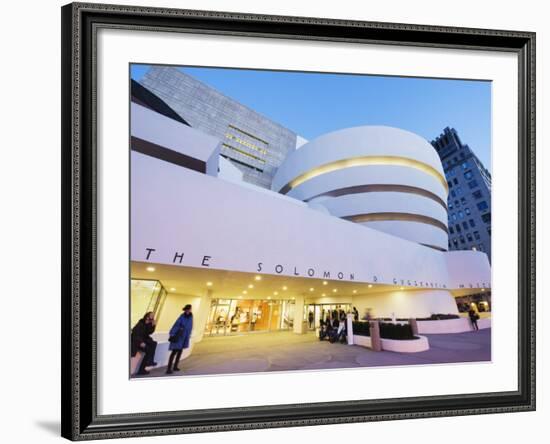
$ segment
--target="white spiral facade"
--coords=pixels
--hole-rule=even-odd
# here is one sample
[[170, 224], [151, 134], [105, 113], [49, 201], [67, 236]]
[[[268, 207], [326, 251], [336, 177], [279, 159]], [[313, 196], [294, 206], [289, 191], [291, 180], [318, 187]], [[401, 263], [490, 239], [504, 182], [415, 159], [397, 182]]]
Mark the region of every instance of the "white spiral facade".
[[273, 179], [272, 190], [308, 203], [314, 208], [325, 207], [331, 215], [345, 219], [421, 244], [443, 251], [448, 250], [447, 213], [447, 184], [441, 162], [434, 148], [423, 138], [413, 133], [396, 128], [381, 126], [362, 126], [332, 132], [307, 143], [288, 155]]

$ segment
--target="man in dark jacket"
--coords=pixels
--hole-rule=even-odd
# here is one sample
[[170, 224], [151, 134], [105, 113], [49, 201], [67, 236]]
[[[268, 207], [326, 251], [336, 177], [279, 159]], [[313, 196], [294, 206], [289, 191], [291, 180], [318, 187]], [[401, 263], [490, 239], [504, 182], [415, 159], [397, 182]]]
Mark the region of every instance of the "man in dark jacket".
[[150, 373], [144, 367], [158, 365], [154, 361], [154, 357], [157, 345], [150, 335], [155, 331], [156, 324], [154, 317], [153, 312], [147, 312], [141, 320], [133, 327], [131, 337], [131, 356], [133, 357], [140, 351], [145, 353], [137, 373], [139, 375], [145, 375]]

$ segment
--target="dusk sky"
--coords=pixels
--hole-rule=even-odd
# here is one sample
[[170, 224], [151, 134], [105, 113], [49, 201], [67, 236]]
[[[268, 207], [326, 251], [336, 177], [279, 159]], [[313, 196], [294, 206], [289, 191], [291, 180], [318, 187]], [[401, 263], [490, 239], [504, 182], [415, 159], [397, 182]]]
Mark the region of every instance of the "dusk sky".
[[[331, 131], [361, 125], [387, 125], [411, 131], [431, 141], [447, 126], [456, 128], [463, 143], [468, 144], [489, 171], [491, 170], [491, 83], [487, 81], [478, 81], [338, 74], [268, 71], [220, 68], [195, 68], [185, 67], [179, 69], [245, 105], [277, 122], [309, 140]], [[132, 78], [138, 81], [148, 70], [148, 65], [132, 65]]]

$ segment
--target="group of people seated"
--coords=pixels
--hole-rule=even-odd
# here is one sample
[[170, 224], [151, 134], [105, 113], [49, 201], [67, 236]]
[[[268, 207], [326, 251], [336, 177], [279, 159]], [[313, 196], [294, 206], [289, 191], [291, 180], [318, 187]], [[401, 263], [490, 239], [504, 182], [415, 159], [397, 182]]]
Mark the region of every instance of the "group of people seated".
[[319, 340], [327, 340], [331, 343], [337, 343], [335, 342], [346, 343], [347, 341], [347, 316], [344, 310], [339, 311], [335, 310], [334, 311], [325, 313], [327, 314], [320, 319]]

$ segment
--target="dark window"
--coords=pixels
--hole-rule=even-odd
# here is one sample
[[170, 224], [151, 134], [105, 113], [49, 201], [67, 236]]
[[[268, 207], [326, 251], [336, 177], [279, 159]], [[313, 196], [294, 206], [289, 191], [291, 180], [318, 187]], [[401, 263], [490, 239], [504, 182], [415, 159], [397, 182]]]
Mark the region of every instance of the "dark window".
[[453, 209], [453, 204], [451, 203], [449, 203], [448, 209], [451, 210]]
[[487, 228], [487, 232], [490, 236], [491, 234], [491, 226], [488, 226]]
[[461, 151], [460, 156], [463, 160], [465, 158], [465, 154], [466, 153], [462, 152]]
[[458, 186], [456, 189], [456, 193], [459, 194], [463, 193], [462, 192], [462, 190], [461, 186]]
[[479, 185], [478, 184], [476, 180], [471, 180], [473, 181], [468, 182], [468, 185], [470, 189], [472, 189]]
[[484, 249], [483, 244], [479, 243], [481, 244], [478, 244], [478, 250], [480, 251], [484, 251]]
[[458, 248], [458, 242], [456, 238], [452, 240], [453, 244], [455, 248]]
[[483, 197], [483, 195], [480, 190], [478, 190], [472, 193], [472, 194], [475, 199], [479, 199]]
[[491, 221], [491, 213], [489, 212], [490, 213], [486, 213], [481, 216], [484, 223], [490, 223]]
[[455, 200], [454, 202], [456, 206], [459, 206], [460, 204], [458, 200]]
[[474, 220], [473, 219], [469, 219], [470, 228], [471, 227], [475, 227], [475, 225], [476, 225]]
[[451, 195], [453, 198], [456, 197], [456, 194], [454, 190], [451, 190]]
[[478, 231], [474, 231], [474, 233], [473, 233], [476, 240], [479, 240], [480, 239], [480, 235]]
[[473, 238], [471, 234], [469, 233], [467, 233], [467, 238], [469, 242], [472, 242], [473, 240]]
[[450, 234], [454, 234], [454, 230], [452, 226], [449, 226], [449, 232]]
[[461, 199], [460, 200], [462, 204], [465, 204], [466, 202], [466, 198], [465, 197], [461, 197]]
[[473, 175], [471, 171], [469, 170], [464, 173], [464, 177], [469, 180], [470, 179], [474, 176]]
[[453, 213], [451, 215], [452, 220], [456, 221], [457, 219], [456, 215], [457, 214]]
[[447, 181], [449, 189], [452, 188], [453, 184], [452, 186], [452, 182], [448, 181], [448, 183]]
[[465, 243], [465, 239], [463, 235], [461, 235], [460, 238], [460, 243], [464, 244]]
[[483, 211], [488, 209], [488, 205], [486, 201], [482, 201], [478, 203], [477, 204], [477, 208], [481, 211]]
[[462, 227], [463, 225], [464, 230], [468, 230], [468, 226], [467, 222], [463, 221], [465, 222], [462, 222]]
[[457, 232], [461, 232], [461, 228], [459, 224], [457, 224], [456, 223], [455, 228]]
[[457, 178], [453, 178], [453, 182], [456, 186], [458, 183], [458, 182]]

